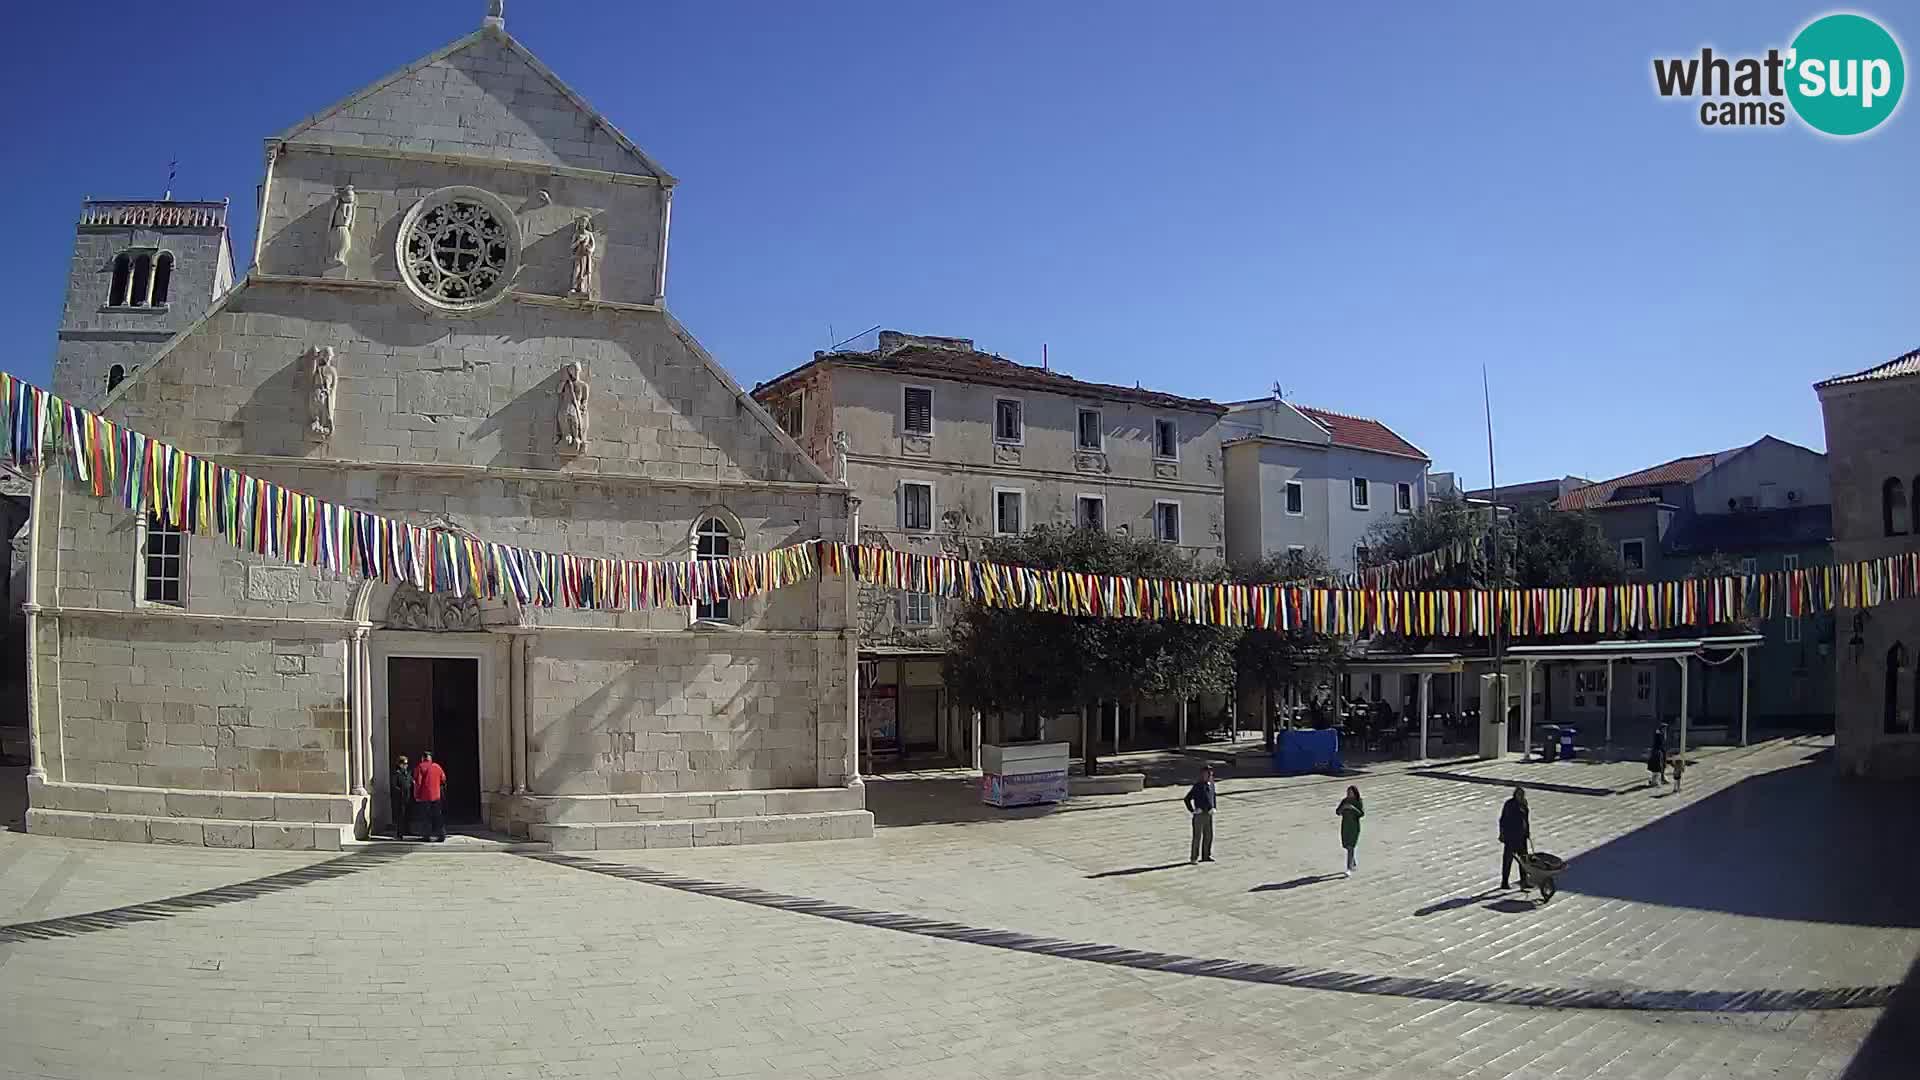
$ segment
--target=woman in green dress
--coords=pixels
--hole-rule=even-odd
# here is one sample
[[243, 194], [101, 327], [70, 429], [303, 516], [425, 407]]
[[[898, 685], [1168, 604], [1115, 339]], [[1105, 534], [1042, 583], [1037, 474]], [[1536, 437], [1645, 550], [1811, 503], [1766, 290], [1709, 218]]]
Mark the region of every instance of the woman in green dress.
[[1351, 877], [1357, 867], [1356, 850], [1360, 835], [1361, 820], [1364, 815], [1363, 801], [1357, 787], [1349, 785], [1345, 796], [1336, 808], [1336, 815], [1341, 819], [1341, 839], [1346, 855], [1345, 876]]

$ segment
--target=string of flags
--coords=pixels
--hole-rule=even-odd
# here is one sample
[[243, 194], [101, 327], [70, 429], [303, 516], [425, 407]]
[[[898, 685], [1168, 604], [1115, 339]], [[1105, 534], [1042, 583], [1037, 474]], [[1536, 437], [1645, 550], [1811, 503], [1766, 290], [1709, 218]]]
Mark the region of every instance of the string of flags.
[[1093, 617], [1135, 618], [1342, 635], [1376, 633], [1450, 637], [1609, 634], [1717, 625], [1784, 614], [1791, 617], [1920, 597], [1920, 551], [1841, 565], [1663, 582], [1528, 589], [1417, 589], [1406, 587], [1474, 557], [1469, 543], [1372, 568], [1377, 574], [1352, 585], [1311, 582], [1261, 584], [1133, 578], [1034, 568], [818, 540], [731, 558], [649, 560], [550, 552], [488, 541], [451, 529], [418, 525], [335, 503], [241, 472], [137, 432], [0, 371], [0, 400], [6, 404], [4, 457], [25, 469], [43, 466], [53, 451], [92, 493], [195, 535], [218, 536], [246, 552], [330, 572], [485, 598], [510, 595], [522, 605], [616, 610], [676, 606], [753, 596], [834, 573], [883, 588], [927, 593], [983, 605]]
[[1439, 549], [1359, 569], [1353, 573], [1334, 579], [1333, 583], [1363, 588], [1383, 589], [1387, 588], [1406, 589], [1433, 579], [1460, 565], [1474, 562], [1476, 545], [1471, 539], [1463, 539]]

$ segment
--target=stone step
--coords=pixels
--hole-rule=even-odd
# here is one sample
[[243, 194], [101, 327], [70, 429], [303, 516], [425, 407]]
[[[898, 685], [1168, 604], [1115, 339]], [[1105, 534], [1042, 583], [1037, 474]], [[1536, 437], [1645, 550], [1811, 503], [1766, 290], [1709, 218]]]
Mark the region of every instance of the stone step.
[[860, 789], [833, 787], [704, 792], [497, 796], [493, 801], [497, 828], [504, 824], [618, 824], [807, 814], [864, 810], [864, 795]]
[[55, 782], [29, 780], [29, 804], [35, 808], [57, 811], [167, 818], [186, 818], [241, 823], [282, 821], [296, 823], [322, 823], [350, 826], [353, 821], [358, 796], [256, 792], [206, 791]]
[[29, 834], [110, 841], [269, 850], [337, 851], [353, 839], [351, 824], [286, 821], [238, 821], [229, 819], [161, 816], [47, 809], [36, 806], [27, 810], [26, 829]]
[[678, 848], [822, 840], [867, 838], [873, 835], [873, 814], [863, 809], [787, 814], [766, 814], [754, 816], [591, 823], [536, 823], [530, 826], [530, 839], [549, 844], [553, 851]]

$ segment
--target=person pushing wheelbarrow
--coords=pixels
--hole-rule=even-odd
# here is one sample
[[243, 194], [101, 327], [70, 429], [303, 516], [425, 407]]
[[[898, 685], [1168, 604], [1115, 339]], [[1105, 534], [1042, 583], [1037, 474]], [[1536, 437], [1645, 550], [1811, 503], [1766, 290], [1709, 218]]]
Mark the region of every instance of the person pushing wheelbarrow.
[[1554, 855], [1531, 850], [1530, 812], [1524, 788], [1516, 786], [1501, 813], [1499, 829], [1503, 850], [1502, 875], [1502, 889], [1512, 889], [1510, 873], [1517, 862], [1520, 874], [1520, 888], [1524, 891], [1538, 885], [1543, 905], [1557, 892], [1556, 878], [1566, 867], [1566, 861]]

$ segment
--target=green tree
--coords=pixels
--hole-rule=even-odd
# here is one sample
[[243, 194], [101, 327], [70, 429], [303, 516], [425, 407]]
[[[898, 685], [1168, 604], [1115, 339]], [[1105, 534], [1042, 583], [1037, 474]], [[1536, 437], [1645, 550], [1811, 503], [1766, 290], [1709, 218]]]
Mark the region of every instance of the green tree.
[[[1261, 689], [1263, 698], [1262, 732], [1269, 750], [1273, 741], [1272, 719], [1278, 694], [1285, 691], [1309, 697], [1332, 672], [1346, 650], [1346, 639], [1301, 628], [1284, 631], [1254, 628], [1246, 630], [1235, 647], [1235, 664], [1241, 678]], [[1331, 572], [1324, 554], [1316, 550], [1271, 555], [1234, 567], [1233, 580], [1247, 584], [1286, 583], [1325, 577]]]
[[[1147, 696], [1187, 697], [1230, 689], [1238, 629], [1142, 619], [1080, 618], [1047, 613], [963, 605], [958, 612], [945, 667], [957, 697], [973, 706], [1017, 712], [1030, 731], [1041, 717], [1106, 700], [1137, 702]], [[1129, 577], [1225, 580], [1221, 567], [1201, 563], [1169, 544], [1086, 529], [1042, 526], [1020, 536], [993, 540], [983, 544], [983, 559], [1014, 565]], [[1097, 768], [1091, 738], [1085, 748], [1088, 774]]]

